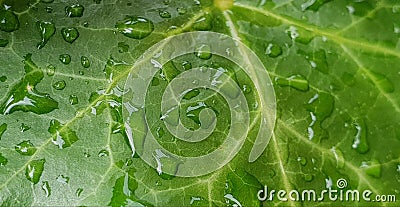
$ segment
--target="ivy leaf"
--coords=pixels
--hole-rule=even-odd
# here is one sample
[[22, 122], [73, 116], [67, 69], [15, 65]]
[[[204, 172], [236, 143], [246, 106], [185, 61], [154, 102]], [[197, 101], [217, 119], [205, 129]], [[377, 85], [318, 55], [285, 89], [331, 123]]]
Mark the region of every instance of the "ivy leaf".
[[[398, 93], [400, 86], [399, 46], [400, 24], [400, 2], [388, 0], [377, 1], [309, 0], [294, 1], [202, 0], [113, 1], [109, 0], [80, 1], [26, 0], [5, 0], [0, 2], [0, 180], [0, 204], [6, 206], [217, 206], [303, 206], [324, 205], [398, 206], [400, 193], [400, 100]], [[154, 152], [155, 162], [160, 168], [155, 169], [143, 160], [136, 150], [135, 144], [143, 131], [130, 127], [123, 114], [137, 112], [138, 108], [126, 104], [122, 99], [138, 96], [125, 89], [126, 78], [138, 75], [134, 65], [139, 60], [153, 58], [145, 51], [165, 38], [192, 31], [211, 31], [228, 35], [249, 47], [262, 62], [273, 81], [277, 103], [277, 118], [273, 134], [266, 149], [257, 160], [249, 163], [248, 158], [263, 121], [260, 116], [266, 109], [258, 106], [261, 95], [252, 79], [238, 66], [224, 58], [211, 54], [213, 45], [203, 46], [193, 54], [186, 54], [167, 62], [152, 80], [146, 96], [145, 114], [149, 125], [149, 130], [169, 152], [185, 156], [201, 156], [221, 148], [231, 126], [230, 109], [225, 99], [213, 90], [201, 89], [192, 90], [182, 97], [178, 114], [183, 125], [192, 131], [202, 128], [202, 110], [211, 110], [216, 114], [217, 122], [211, 135], [198, 143], [185, 142], [173, 135], [163, 123], [161, 109], [161, 98], [168, 84], [181, 74], [193, 68], [214, 68], [232, 78], [240, 88], [250, 108], [250, 127], [243, 147], [229, 163], [216, 171], [199, 177], [178, 177], [162, 172], [163, 157], [167, 155], [160, 151]], [[315, 191], [318, 199], [328, 189], [344, 192], [344, 197], [319, 201], [304, 201], [302, 192]], [[360, 202], [345, 199], [349, 190], [371, 191], [370, 202], [360, 195]], [[300, 192], [298, 200], [289, 197], [295, 189]], [[247, 56], [242, 56], [246, 64], [252, 65]], [[377, 198], [385, 198], [386, 202], [378, 202]], [[278, 196], [284, 196], [288, 200], [279, 200]], [[258, 198], [263, 192], [266, 199]], [[134, 119], [133, 124], [144, 120]], [[205, 166], [193, 166], [194, 170]]]

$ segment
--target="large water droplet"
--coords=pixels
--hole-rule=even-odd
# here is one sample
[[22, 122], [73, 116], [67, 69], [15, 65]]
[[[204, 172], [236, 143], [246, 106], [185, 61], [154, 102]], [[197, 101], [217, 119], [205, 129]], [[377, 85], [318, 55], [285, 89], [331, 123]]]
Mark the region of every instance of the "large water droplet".
[[49, 197], [51, 194], [51, 189], [49, 184], [48, 181], [44, 181], [43, 183], [42, 181], [42, 185], [41, 187], [44, 192], [46, 197]]
[[59, 80], [61, 81], [58, 81], [54, 83], [53, 82], [53, 86], [52, 84], [53, 88], [57, 90], [61, 90], [65, 89], [66, 85], [66, 82], [63, 80]]
[[71, 61], [71, 56], [68, 54], [61, 54], [59, 57], [59, 59], [63, 64], [68, 65]]
[[7, 125], [8, 124], [4, 123], [0, 125], [0, 141], [2, 137], [2, 136], [7, 129]]
[[85, 56], [81, 56], [81, 65], [85, 68], [89, 68], [91, 64], [89, 59]]
[[298, 75], [293, 75], [287, 78], [281, 78], [277, 77], [275, 80], [276, 83], [281, 86], [289, 86], [298, 90], [303, 91], [308, 91], [309, 87], [309, 84], [305, 77], [297, 74]]
[[69, 147], [74, 143], [79, 140], [77, 136], [75, 131], [71, 130], [68, 126], [62, 124], [57, 120], [52, 119], [50, 123], [50, 128], [49, 126], [48, 131], [52, 136], [53, 137], [52, 142], [56, 145], [61, 149]]
[[152, 33], [154, 29], [154, 25], [153, 22], [145, 18], [141, 17], [131, 16], [127, 16], [126, 18], [116, 23], [115, 28], [117, 28], [120, 33], [127, 37], [137, 39], [142, 39], [146, 37]]
[[381, 164], [378, 160], [374, 159], [373, 160], [366, 162], [362, 162], [360, 168], [362, 168], [365, 172], [368, 175], [376, 178], [380, 178], [381, 176], [381, 168], [382, 168]]
[[40, 33], [41, 39], [41, 43], [40, 41], [37, 45], [37, 48], [40, 49], [44, 47], [52, 36], [55, 34], [56, 30], [55, 24], [52, 22], [39, 22], [39, 21], [36, 23]]
[[159, 13], [160, 17], [163, 18], [171, 18], [171, 13], [165, 10], [160, 10]]
[[188, 100], [189, 100], [199, 95], [200, 94], [200, 90], [198, 89], [193, 89], [189, 91], [183, 96], [183, 99]]
[[29, 141], [31, 140], [27, 140], [20, 143], [15, 146], [15, 150], [20, 154], [25, 156], [29, 156], [33, 155], [36, 151], [36, 147]]
[[356, 150], [358, 152], [362, 154], [368, 152], [369, 148], [369, 146], [367, 140], [367, 128], [365, 123], [363, 119], [360, 119], [353, 123], [354, 126], [356, 130], [354, 137], [354, 142], [353, 140], [352, 148]]
[[0, 153], [0, 167], [3, 166], [4, 166], [8, 163], [8, 159], [6, 158]]
[[65, 10], [66, 16], [71, 17], [82, 17], [84, 12], [84, 7], [81, 5], [79, 4], [75, 4], [70, 6], [65, 7]]
[[39, 159], [37, 160], [32, 160], [27, 166], [25, 170], [25, 174], [26, 178], [34, 184], [37, 184], [39, 181], [44, 169], [44, 165], [46, 161], [45, 159]]
[[43, 114], [48, 113], [58, 108], [58, 103], [54, 100], [47, 94], [39, 92], [34, 87], [43, 79], [44, 75], [43, 71], [39, 68], [36, 65], [31, 59], [32, 54], [27, 54], [25, 57], [25, 74], [21, 81], [15, 85], [13, 87], [9, 94], [7, 95], [8, 97], [5, 102], [1, 105], [0, 110], [2, 114], [8, 114], [13, 112], [18, 111], [32, 112], [38, 114]]
[[70, 179], [69, 177], [63, 175], [59, 175], [56, 179], [57, 182], [64, 184], [68, 184]]
[[208, 45], [202, 44], [204, 45], [202, 45], [197, 48], [196, 47], [195, 54], [198, 58], [206, 60], [210, 59], [212, 55], [211, 51], [211, 47]]
[[15, 30], [19, 29], [19, 21], [17, 15], [15, 15], [12, 11], [8, 10], [0, 10], [0, 29], [1, 31], [10, 32], [17, 31]]
[[0, 47], [6, 47], [8, 45], [9, 41], [6, 39], [0, 39]]
[[62, 36], [65, 41], [69, 43], [73, 43], [79, 36], [79, 33], [77, 29], [73, 27], [68, 27], [70, 28], [63, 28], [61, 31]]

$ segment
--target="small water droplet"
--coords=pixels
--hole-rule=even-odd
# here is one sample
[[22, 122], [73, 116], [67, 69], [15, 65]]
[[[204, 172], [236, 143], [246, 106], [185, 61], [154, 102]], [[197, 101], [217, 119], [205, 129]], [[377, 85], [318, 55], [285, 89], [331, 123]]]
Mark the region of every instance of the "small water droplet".
[[307, 163], [307, 159], [304, 157], [298, 157], [297, 160], [302, 166], [305, 166]]
[[49, 197], [51, 194], [51, 189], [49, 185], [48, 181], [44, 181], [43, 183], [42, 181], [42, 185], [41, 187], [42, 189], [45, 193], [46, 197]]
[[184, 61], [182, 64], [182, 68], [185, 70], [189, 70], [192, 69], [192, 64], [188, 61]]
[[53, 86], [52, 84], [53, 88], [57, 90], [61, 90], [65, 89], [66, 85], [66, 82], [63, 80], [59, 80], [61, 81], [58, 81], [54, 83], [53, 82]]
[[78, 73], [83, 76], [84, 75], [84, 71], [79, 71]]
[[0, 125], [0, 141], [1, 139], [1, 138], [4, 133], [7, 129], [7, 125], [8, 124], [4, 123]]
[[3, 31], [8, 32], [12, 32], [18, 30], [20, 25], [17, 15], [12, 12], [13, 11], [7, 10], [0, 10], [0, 30]]
[[59, 175], [56, 179], [56, 181], [61, 183], [64, 184], [68, 184], [68, 183], [70, 179], [69, 177], [63, 175]]
[[152, 33], [154, 29], [154, 25], [153, 22], [143, 17], [127, 16], [126, 18], [116, 23], [115, 28], [122, 34], [127, 37], [137, 39], [142, 39], [146, 37]]
[[160, 10], [159, 12], [159, 16], [162, 18], [171, 18], [171, 13], [165, 10]]
[[162, 138], [163, 137], [165, 133], [163, 128], [162, 127], [158, 127], [157, 130], [157, 136], [158, 138]]
[[81, 5], [79, 4], [75, 4], [70, 6], [65, 7], [65, 10], [66, 16], [71, 17], [82, 17], [84, 12], [84, 7]]
[[85, 68], [89, 68], [91, 64], [89, 59], [85, 56], [82, 56], [81, 59], [81, 65]]
[[53, 12], [53, 8], [51, 7], [46, 7], [45, 10], [47, 13], [52, 13]]
[[0, 38], [0, 47], [6, 47], [8, 45], [9, 41], [6, 39], [4, 39]]
[[118, 42], [118, 46], [119, 50], [120, 53], [124, 53], [129, 51], [129, 45], [124, 42]]
[[279, 46], [275, 44], [270, 43], [267, 47], [265, 53], [267, 55], [270, 57], [274, 58], [280, 56], [282, 53], [282, 48]]
[[287, 78], [278, 78], [280, 77], [275, 78], [275, 83], [281, 86], [289, 86], [295, 89], [302, 91], [308, 91], [309, 87], [309, 84], [305, 77], [301, 75], [295, 74], [297, 75], [293, 75]]
[[207, 31], [212, 29], [213, 18], [208, 14], [205, 15], [196, 20], [194, 24], [193, 23], [193, 28], [196, 30], [203, 31]]
[[36, 24], [39, 30], [41, 38], [41, 43], [40, 41], [37, 45], [38, 50], [39, 49], [43, 48], [54, 34], [55, 34], [56, 30], [55, 24], [52, 22], [43, 22], [38, 21]]
[[57, 120], [54, 119], [50, 121], [50, 125], [48, 129], [48, 131], [52, 136], [52, 143], [56, 145], [61, 149], [69, 147], [74, 143], [79, 140], [77, 136], [75, 131], [72, 130], [68, 127], [62, 124]]
[[105, 157], [109, 156], [109, 152], [107, 150], [103, 149], [104, 150], [100, 150], [98, 154], [99, 157]]
[[0, 82], [6, 82], [7, 81], [7, 77], [5, 76], [0, 76]]
[[352, 148], [356, 150], [358, 152], [362, 154], [368, 152], [369, 148], [369, 146], [367, 140], [367, 128], [365, 123], [363, 119], [362, 119], [355, 121], [353, 124], [356, 130], [354, 137], [354, 142], [353, 140]]
[[59, 57], [59, 59], [63, 64], [68, 65], [71, 61], [71, 56], [68, 54], [61, 54]]
[[31, 129], [31, 127], [23, 123], [22, 123], [20, 127], [20, 131], [23, 132], [27, 131], [27, 130]]
[[307, 182], [311, 182], [313, 180], [314, 176], [311, 174], [306, 174], [303, 176], [305, 181]]
[[47, 75], [50, 76], [54, 76], [55, 74], [55, 70], [56, 70], [55, 66], [54, 66], [50, 64], [46, 66]]
[[208, 45], [202, 44], [204, 45], [199, 46], [195, 51], [196, 58], [197, 57], [201, 59], [207, 60], [211, 58], [212, 54], [211, 51], [211, 47]]
[[83, 27], [88, 28], [89, 27], [89, 23], [88, 22], [84, 22], [83, 25]]
[[78, 104], [78, 97], [75, 95], [70, 95], [69, 98], [69, 102], [71, 105], [75, 105]]
[[40, 2], [45, 3], [53, 3], [55, 1], [53, 0], [40, 0]]
[[69, 43], [73, 43], [79, 36], [79, 33], [77, 29], [73, 27], [68, 27], [70, 28], [63, 28], [61, 31], [62, 36], [65, 41]]
[[0, 153], [0, 167], [3, 166], [4, 166], [8, 163], [8, 159], [6, 158]]
[[381, 164], [378, 160], [374, 159], [370, 160], [372, 161], [362, 162], [360, 168], [363, 169], [366, 174], [372, 177], [376, 178], [380, 178], [381, 176], [381, 168], [382, 168]]
[[178, 14], [181, 15], [185, 14], [187, 12], [186, 8], [182, 7], [178, 7], [177, 10]]
[[46, 161], [45, 159], [40, 159], [36, 160], [33, 160], [26, 166], [25, 173], [26, 178], [34, 184], [37, 184], [39, 181], [44, 169], [44, 165]]
[[79, 197], [80, 197], [81, 193], [83, 192], [83, 188], [78, 188], [76, 191], [76, 196]]

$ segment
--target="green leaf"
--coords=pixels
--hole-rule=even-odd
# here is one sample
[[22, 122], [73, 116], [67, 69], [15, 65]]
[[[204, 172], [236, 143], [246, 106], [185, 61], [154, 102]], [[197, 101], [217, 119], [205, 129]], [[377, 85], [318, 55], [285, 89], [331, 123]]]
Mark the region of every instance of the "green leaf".
[[[400, 2], [392, 0], [345, 1], [317, 0], [285, 1], [215, 0], [154, 0], [123, 1], [101, 0], [90, 1], [16, 0], [1, 0], [0, 8], [0, 206], [274, 206], [400, 206], [400, 192], [400, 64]], [[259, 84], [237, 64], [211, 52], [219, 43], [196, 45], [197, 50], [168, 61], [151, 80], [146, 94], [134, 94], [125, 88], [126, 79], [141, 76], [135, 66], [138, 60], [150, 61], [159, 54], [145, 53], [149, 48], [167, 37], [194, 31], [211, 31], [225, 34], [241, 41], [252, 50], [266, 68], [273, 82], [277, 104], [277, 118], [273, 134], [264, 152], [253, 162], [249, 162], [249, 156], [263, 123], [262, 114], [268, 114], [267, 108], [261, 108]], [[207, 138], [198, 142], [187, 142], [171, 133], [162, 118], [162, 97], [169, 84], [180, 75], [195, 68], [212, 68], [226, 75], [237, 84], [249, 107], [250, 126], [243, 147], [237, 152], [222, 146], [231, 127], [231, 110], [223, 96], [211, 89], [199, 88], [188, 91], [181, 98], [177, 116], [184, 126], [188, 128], [188, 137], [196, 130], [213, 126], [212, 113], [216, 118], [215, 128]], [[163, 169], [176, 166], [177, 161], [169, 162], [170, 153], [188, 157], [202, 156], [221, 148], [236, 155], [229, 163], [214, 172], [198, 177], [180, 177], [167, 174]], [[371, 201], [365, 201], [360, 193], [360, 201], [331, 200], [326, 196], [323, 201], [295, 201], [288, 199], [292, 190], [302, 192], [313, 189], [318, 197], [327, 188], [344, 192], [344, 198], [347, 190], [371, 191]], [[156, 169], [142, 159], [135, 142], [142, 141], [144, 133], [152, 133], [156, 139], [169, 153], [160, 150], [153, 153]], [[147, 104], [143, 107], [146, 120], [136, 112], [143, 108], [123, 102], [134, 97], [144, 98]], [[255, 65], [239, 46], [243, 61], [249, 66]], [[387, 200], [396, 196], [396, 201], [378, 202], [376, 195], [384, 195]], [[260, 190], [269, 190], [266, 199], [259, 200]], [[129, 124], [142, 124], [148, 122], [148, 131]], [[228, 92], [235, 97], [236, 91], [227, 84]], [[279, 201], [284, 189], [288, 201]], [[208, 166], [193, 166], [193, 172]], [[126, 113], [132, 113], [130, 123], [126, 119]], [[267, 199], [273, 191], [274, 199]], [[173, 122], [179, 119], [166, 119]]]

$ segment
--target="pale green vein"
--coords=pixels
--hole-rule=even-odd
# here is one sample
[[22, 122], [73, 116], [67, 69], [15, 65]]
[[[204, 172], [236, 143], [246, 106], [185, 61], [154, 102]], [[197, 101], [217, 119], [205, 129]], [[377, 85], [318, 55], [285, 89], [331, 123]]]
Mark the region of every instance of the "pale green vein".
[[371, 52], [379, 52], [388, 55], [392, 55], [400, 58], [400, 52], [394, 49], [385, 47], [380, 45], [371, 43], [366, 41], [359, 40], [355, 40], [351, 39], [335, 34], [335, 32], [327, 29], [320, 29], [319, 27], [301, 22], [272, 12], [267, 10], [263, 10], [255, 7], [236, 3], [235, 6], [240, 8], [249, 10], [252, 12], [256, 12], [264, 15], [281, 21], [289, 25], [297, 26], [314, 33], [316, 35], [327, 37], [328, 39], [340, 44], [352, 46], [354, 48], [358, 48], [370, 51]]
[[364, 74], [371, 80], [378, 90], [380, 94], [381, 94], [389, 101], [396, 111], [396, 112], [400, 113], [400, 108], [399, 106], [390, 94], [386, 93], [382, 87], [377, 81], [373, 74], [367, 69], [364, 66], [360, 60], [346, 47], [344, 46], [342, 46], [343, 50], [356, 64], [357, 65], [359, 70]]

